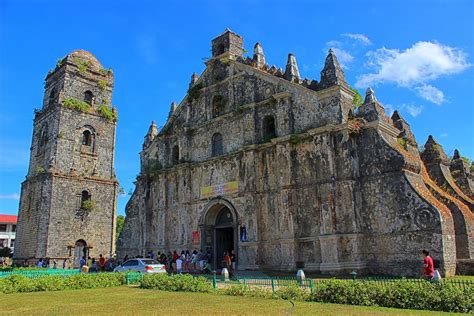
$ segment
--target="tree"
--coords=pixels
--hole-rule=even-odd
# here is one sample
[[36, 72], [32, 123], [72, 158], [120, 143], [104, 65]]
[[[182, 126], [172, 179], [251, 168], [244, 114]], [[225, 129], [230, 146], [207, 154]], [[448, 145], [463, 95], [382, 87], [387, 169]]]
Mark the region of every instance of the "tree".
[[117, 242], [123, 229], [125, 218], [126, 217], [122, 215], [118, 215], [117, 217], [116, 224], [116, 244], [117, 246]]
[[354, 93], [353, 104], [355, 108], [356, 109], [360, 107], [363, 103], [363, 100], [361, 95], [358, 90], [354, 89], [355, 88], [350, 88], [350, 90]]

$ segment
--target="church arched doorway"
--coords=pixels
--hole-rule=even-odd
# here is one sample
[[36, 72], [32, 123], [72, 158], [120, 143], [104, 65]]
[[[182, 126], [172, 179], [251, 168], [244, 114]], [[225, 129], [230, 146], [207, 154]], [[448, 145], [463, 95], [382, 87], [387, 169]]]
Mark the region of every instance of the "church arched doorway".
[[233, 251], [237, 254], [237, 242], [238, 238], [237, 231], [237, 215], [232, 205], [228, 202], [224, 200], [213, 202], [213, 204], [208, 208], [203, 222], [201, 222], [201, 247], [204, 252], [210, 252], [211, 256], [211, 263], [214, 268], [219, 269], [223, 267], [223, 259], [225, 251], [229, 252]]
[[76, 241], [74, 249], [74, 267], [78, 268], [80, 265], [80, 260], [83, 256], [87, 260], [88, 255], [88, 251], [87, 244], [84, 240], [81, 239]]

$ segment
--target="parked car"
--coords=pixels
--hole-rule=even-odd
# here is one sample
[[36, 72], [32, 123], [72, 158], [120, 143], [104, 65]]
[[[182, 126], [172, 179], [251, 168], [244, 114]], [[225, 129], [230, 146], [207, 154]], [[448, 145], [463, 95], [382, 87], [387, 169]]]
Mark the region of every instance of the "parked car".
[[130, 259], [126, 261], [122, 264], [118, 266], [114, 269], [114, 272], [123, 272], [134, 271], [144, 273], [166, 273], [166, 266], [163, 264], [161, 264], [155, 260], [147, 258], [133, 258], [135, 259]]

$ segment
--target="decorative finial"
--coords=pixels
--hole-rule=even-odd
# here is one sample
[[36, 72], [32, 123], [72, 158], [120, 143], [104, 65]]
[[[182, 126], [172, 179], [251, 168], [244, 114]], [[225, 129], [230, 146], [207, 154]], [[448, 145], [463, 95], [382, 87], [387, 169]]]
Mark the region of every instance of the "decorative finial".
[[253, 58], [253, 60], [258, 68], [262, 68], [266, 63], [262, 45], [258, 42], [254, 45]]
[[152, 121], [148, 131], [144, 138], [143, 149], [147, 148], [158, 134], [158, 129], [156, 125], [155, 121]]
[[191, 80], [189, 86], [190, 87], [196, 83], [199, 77], [197, 73], [195, 72], [194, 72], [191, 77]]
[[295, 56], [291, 53], [289, 53], [285, 72], [285, 79], [286, 79], [292, 82], [296, 82], [299, 83], [300, 79], [300, 75]]
[[373, 103], [377, 102], [377, 101], [374, 90], [373, 89], [369, 87], [368, 89], [367, 87], [364, 103]]
[[171, 104], [170, 109], [171, 113], [174, 113], [176, 111], [177, 107], [177, 105], [175, 101], [174, 100]]
[[456, 148], [454, 151], [453, 157], [453, 161], [455, 159], [460, 159], [461, 157], [459, 152]]
[[321, 72], [320, 88], [324, 89], [336, 85], [346, 84], [345, 81], [344, 73], [341, 68], [336, 56], [332, 48], [328, 52], [323, 70]]

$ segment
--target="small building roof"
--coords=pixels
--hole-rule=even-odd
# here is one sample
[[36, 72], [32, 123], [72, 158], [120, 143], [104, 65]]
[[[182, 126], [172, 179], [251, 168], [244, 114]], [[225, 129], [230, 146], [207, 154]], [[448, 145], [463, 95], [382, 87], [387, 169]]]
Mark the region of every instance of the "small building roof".
[[16, 215], [12, 215], [0, 214], [0, 223], [5, 224], [5, 223], [10, 224], [16, 224], [17, 222], [17, 217]]

